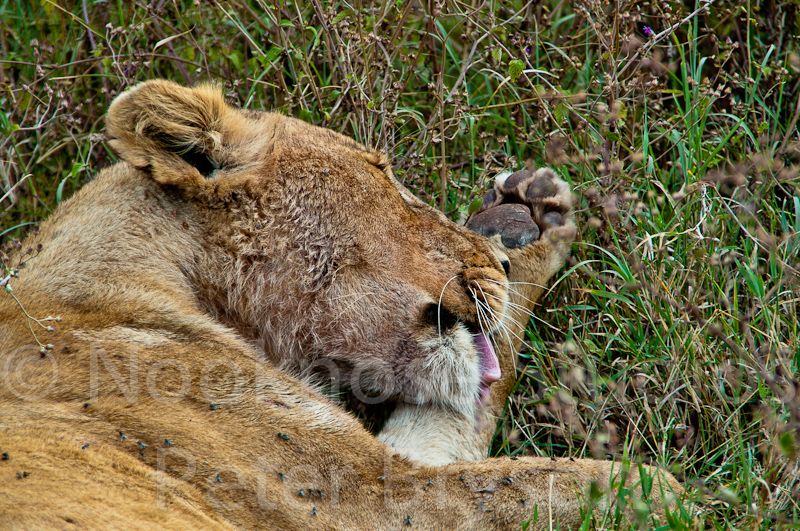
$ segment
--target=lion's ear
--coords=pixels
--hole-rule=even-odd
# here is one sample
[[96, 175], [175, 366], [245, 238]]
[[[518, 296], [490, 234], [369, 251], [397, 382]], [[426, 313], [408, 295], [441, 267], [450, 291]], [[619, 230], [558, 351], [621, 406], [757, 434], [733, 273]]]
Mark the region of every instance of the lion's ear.
[[140, 84], [117, 97], [111, 105], [106, 119], [107, 133], [110, 138], [110, 144], [128, 164], [148, 172], [157, 180], [165, 184], [199, 186], [221, 166], [229, 150], [225, 132], [232, 130], [231, 123], [242, 119], [238, 112], [227, 105], [220, 90], [216, 86], [206, 85], [195, 88], [186, 88], [172, 82], [161, 80], [155, 80]]

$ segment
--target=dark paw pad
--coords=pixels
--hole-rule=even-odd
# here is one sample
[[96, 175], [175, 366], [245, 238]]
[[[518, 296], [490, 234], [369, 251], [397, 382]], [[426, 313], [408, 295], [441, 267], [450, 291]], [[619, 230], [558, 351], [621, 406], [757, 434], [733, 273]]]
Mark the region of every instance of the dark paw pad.
[[535, 202], [543, 199], [553, 197], [559, 192], [555, 181], [548, 176], [545, 175], [533, 180], [527, 188], [526, 197], [529, 202]]
[[467, 227], [488, 238], [500, 233], [503, 245], [510, 248], [516, 248], [525, 246], [539, 239], [540, 235], [539, 226], [531, 219], [530, 211], [526, 206], [518, 204], [503, 204], [475, 215], [470, 221]]
[[550, 169], [544, 168], [536, 171], [522, 170], [513, 173], [506, 178], [496, 180], [494, 189], [485, 194], [482, 205], [467, 223], [468, 227], [487, 237], [499, 235], [503, 245], [509, 248], [519, 248], [537, 241], [546, 230], [561, 227], [571, 222], [570, 214], [572, 199], [568, 186]]

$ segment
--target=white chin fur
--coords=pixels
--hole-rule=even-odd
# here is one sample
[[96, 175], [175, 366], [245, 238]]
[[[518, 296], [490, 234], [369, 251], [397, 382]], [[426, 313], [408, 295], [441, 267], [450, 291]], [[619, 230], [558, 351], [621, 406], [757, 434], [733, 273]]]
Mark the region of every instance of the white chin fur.
[[459, 461], [471, 461], [486, 457], [487, 443], [478, 425], [480, 384], [480, 371], [477, 352], [472, 335], [465, 327], [456, 326], [444, 337], [437, 337], [422, 343], [433, 351], [418, 390], [417, 403], [401, 403], [386, 422], [377, 438], [399, 455], [420, 464], [432, 466], [441, 466]]
[[433, 404], [420, 405], [402, 404], [392, 414], [376, 438], [392, 449], [397, 454], [417, 463], [430, 466], [442, 466], [459, 461], [472, 461], [486, 457], [486, 446], [485, 438], [476, 428], [474, 415], [467, 416], [448, 408]]
[[416, 403], [419, 405], [430, 404], [442, 405], [453, 409], [473, 420], [475, 414], [480, 385], [480, 371], [477, 354], [471, 333], [462, 326], [456, 326], [444, 337], [436, 337], [421, 344], [433, 351], [426, 367], [426, 372], [419, 380]]

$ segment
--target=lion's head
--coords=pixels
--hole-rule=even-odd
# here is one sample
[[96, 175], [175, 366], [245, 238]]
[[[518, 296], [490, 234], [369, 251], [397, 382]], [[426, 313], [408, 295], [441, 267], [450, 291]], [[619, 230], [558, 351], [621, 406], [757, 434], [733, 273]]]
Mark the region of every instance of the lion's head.
[[501, 372], [488, 335], [499, 327], [507, 303], [506, 256], [487, 239], [448, 221], [444, 215], [415, 198], [395, 179], [385, 157], [337, 133], [277, 114], [238, 110], [226, 104], [217, 88], [207, 87], [188, 89], [163, 80], [139, 85], [116, 99], [109, 112], [108, 130], [112, 145], [127, 163], [145, 173], [191, 209], [202, 237], [208, 238], [192, 265], [182, 267], [200, 302], [216, 318], [244, 333], [268, 358], [286, 368], [320, 374], [370, 400], [396, 400], [447, 405], [469, 416]]

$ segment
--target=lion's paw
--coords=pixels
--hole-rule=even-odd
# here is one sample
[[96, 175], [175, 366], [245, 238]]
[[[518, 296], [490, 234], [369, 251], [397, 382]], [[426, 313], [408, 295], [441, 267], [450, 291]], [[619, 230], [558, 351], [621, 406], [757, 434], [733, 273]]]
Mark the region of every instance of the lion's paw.
[[572, 210], [573, 199], [568, 185], [549, 168], [542, 168], [535, 171], [523, 170], [515, 172], [504, 179], [498, 178], [495, 182], [495, 187], [483, 196], [483, 204], [467, 223], [467, 227], [484, 236], [498, 240], [507, 248], [521, 248], [545, 238], [552, 240], [570, 240], [574, 234]]

